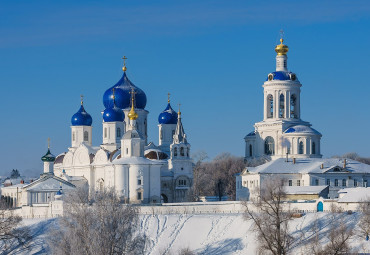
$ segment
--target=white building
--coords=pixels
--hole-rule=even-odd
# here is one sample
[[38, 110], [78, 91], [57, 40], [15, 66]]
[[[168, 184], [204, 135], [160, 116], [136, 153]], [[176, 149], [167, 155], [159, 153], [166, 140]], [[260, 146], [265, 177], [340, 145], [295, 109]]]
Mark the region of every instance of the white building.
[[98, 146], [92, 146], [92, 117], [85, 111], [82, 99], [80, 110], [72, 116], [71, 137], [71, 145], [66, 152], [61, 154], [56, 157], [54, 168], [55, 175], [60, 176], [64, 174], [70, 177], [76, 177], [85, 178], [92, 192], [113, 186], [122, 199], [130, 203], [144, 203], [177, 202], [186, 201], [188, 192], [192, 185], [193, 173], [193, 165], [190, 155], [190, 145], [187, 141], [181, 119], [181, 113], [173, 111], [168, 98], [168, 104], [164, 111], [159, 115], [159, 146], [147, 142], [147, 117], [149, 113], [145, 108], [147, 99], [144, 91], [137, 87], [127, 78], [126, 69], [124, 65], [122, 78], [104, 93], [103, 99], [104, 107], [102, 125], [103, 131], [102, 144]]
[[283, 39], [281, 39], [281, 44], [276, 46], [275, 51], [277, 52], [276, 61], [276, 71], [268, 74], [267, 78], [263, 85], [264, 91], [263, 96], [264, 100], [263, 121], [254, 124], [255, 130], [245, 136], [245, 158], [247, 159], [255, 157], [268, 156], [274, 159], [288, 155], [298, 158], [321, 158], [320, 149], [320, 144], [321, 134], [311, 127], [311, 123], [301, 120], [300, 100], [301, 84], [296, 74], [288, 71], [287, 64], [287, 58], [288, 46], [283, 44]]
[[264, 90], [264, 120], [255, 124], [255, 130], [245, 137], [246, 146], [245, 151], [245, 160], [261, 157], [269, 157], [273, 160], [257, 167], [247, 167], [243, 172], [236, 176], [236, 196], [237, 200], [249, 198], [262, 186], [265, 179], [276, 176], [284, 180], [286, 186], [329, 186], [328, 198], [338, 198], [338, 189], [350, 187], [367, 187], [370, 179], [370, 166], [353, 160], [331, 159], [323, 159], [320, 150], [320, 140], [322, 135], [311, 127], [310, 123], [301, 120], [300, 96], [301, 84], [298, 80], [297, 75], [287, 70], [287, 58], [288, 46], [284, 45], [281, 38], [281, 43], [274, 48], [277, 53], [276, 60], [276, 71], [269, 74], [263, 86]]

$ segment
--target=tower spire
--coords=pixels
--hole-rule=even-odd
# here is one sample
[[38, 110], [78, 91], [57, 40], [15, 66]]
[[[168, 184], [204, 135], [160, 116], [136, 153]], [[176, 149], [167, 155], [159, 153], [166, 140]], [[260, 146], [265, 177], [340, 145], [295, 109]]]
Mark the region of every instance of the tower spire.
[[168, 93], [168, 103], [170, 103], [170, 93]]
[[187, 143], [186, 134], [185, 134], [181, 119], [181, 113], [180, 108], [181, 104], [179, 104], [178, 117], [177, 124], [174, 136], [173, 137], [173, 142], [178, 144], [179, 143]]
[[130, 91], [131, 97], [131, 108], [129, 113], [128, 114], [129, 119], [132, 120], [136, 120], [138, 118], [138, 114], [135, 111], [135, 106], [134, 108], [135, 101], [135, 97], [136, 91], [135, 93], [134, 88], [131, 88], [131, 93]]
[[83, 100], [84, 96], [82, 94], [80, 95], [81, 101], [81, 105], [83, 105]]
[[122, 57], [123, 61], [123, 65], [122, 69], [125, 73], [127, 69], [126, 64], [127, 57], [125, 56]]
[[48, 139], [48, 148], [50, 151], [50, 136]]
[[280, 32], [280, 44], [276, 45], [275, 50], [277, 54], [276, 59], [276, 71], [282, 71], [286, 72], [288, 71], [287, 66], [287, 53], [289, 49], [288, 46], [283, 44], [284, 40], [283, 38], [284, 34], [284, 32], [282, 29]]

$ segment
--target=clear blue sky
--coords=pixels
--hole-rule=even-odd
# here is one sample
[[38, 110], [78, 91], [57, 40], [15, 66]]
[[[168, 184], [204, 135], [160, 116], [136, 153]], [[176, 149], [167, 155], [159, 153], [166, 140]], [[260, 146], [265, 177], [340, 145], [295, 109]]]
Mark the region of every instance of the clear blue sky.
[[102, 97], [105, 90], [117, 82], [121, 76], [122, 56], [128, 56], [128, 78], [147, 93], [149, 116], [149, 140], [158, 143], [157, 115], [166, 107], [167, 92], [171, 92], [173, 105], [182, 103], [183, 123], [194, 152], [204, 150], [211, 158], [224, 151], [239, 156], [244, 154], [244, 136], [253, 130], [253, 124], [262, 120], [263, 99], [261, 87], [268, 73], [275, 70], [275, 46], [278, 42], [280, 28], [285, 30], [286, 45], [290, 46], [288, 64], [289, 69], [297, 74], [303, 85], [301, 103], [302, 119], [310, 122], [323, 134], [322, 151], [325, 157], [354, 151], [363, 156], [370, 156], [369, 144], [370, 140], [370, 79], [370, 1], [207, 1], [121, 1], [1, 1], [0, 10], [0, 103], [2, 114], [0, 129], [1, 138], [0, 157], [0, 174], [7, 173], [14, 167], [24, 173], [42, 171], [40, 158], [47, 150], [47, 137], [51, 137], [53, 154], [58, 154], [66, 150], [70, 143], [70, 118], [79, 108], [79, 94], [85, 94], [85, 108], [93, 117], [93, 141], [96, 146], [101, 143]]

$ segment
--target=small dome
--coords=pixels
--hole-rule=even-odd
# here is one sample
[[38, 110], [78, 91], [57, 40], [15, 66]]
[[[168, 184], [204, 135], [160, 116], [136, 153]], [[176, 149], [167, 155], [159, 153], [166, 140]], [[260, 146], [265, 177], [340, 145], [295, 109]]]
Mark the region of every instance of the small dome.
[[123, 122], [125, 117], [123, 110], [118, 108], [118, 107], [113, 106], [115, 107], [108, 108], [104, 110], [103, 117], [104, 122]]
[[82, 104], [78, 112], [73, 115], [71, 121], [72, 126], [91, 126], [92, 124], [92, 118], [85, 110]]
[[178, 115], [172, 108], [169, 102], [168, 104], [164, 111], [159, 114], [158, 120], [159, 124], [177, 124], [177, 121]]
[[298, 80], [295, 73], [290, 72], [280, 71], [276, 71], [269, 74], [266, 80], [266, 81], [279, 80], [287, 80], [298, 81]]
[[168, 155], [165, 153], [157, 149], [149, 149], [144, 152], [144, 156], [149, 159], [154, 160], [164, 160], [168, 158]]
[[275, 52], [276, 50], [277, 55], [281, 56], [282, 55], [286, 55], [289, 50], [289, 47], [288, 46], [283, 44], [283, 40], [284, 41], [282, 37], [280, 40], [280, 44], [275, 47]]
[[40, 159], [44, 162], [53, 162], [55, 161], [55, 157], [52, 153], [51, 155], [50, 149], [48, 149], [47, 153]]
[[297, 126], [293, 126], [284, 131], [285, 134], [296, 133], [307, 134], [322, 135], [318, 131], [308, 126], [300, 125], [295, 125]]
[[113, 106], [113, 88], [115, 88], [115, 103], [118, 108], [123, 109], [129, 108], [131, 105], [131, 93], [132, 87], [136, 93], [135, 96], [136, 105], [135, 108], [144, 109], [146, 105], [147, 100], [146, 95], [144, 91], [134, 85], [127, 77], [125, 71], [122, 78], [113, 86], [104, 92], [103, 98], [103, 103], [105, 108], [109, 108]]

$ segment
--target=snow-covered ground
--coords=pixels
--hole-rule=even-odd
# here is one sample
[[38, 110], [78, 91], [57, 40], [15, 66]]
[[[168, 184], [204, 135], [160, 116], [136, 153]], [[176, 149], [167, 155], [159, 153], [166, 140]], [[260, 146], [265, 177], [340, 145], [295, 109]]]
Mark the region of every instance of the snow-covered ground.
[[[150, 240], [150, 247], [147, 254], [153, 255], [169, 253], [176, 254], [180, 250], [184, 248], [189, 248], [197, 254], [256, 254], [256, 250], [257, 244], [255, 236], [251, 231], [251, 221], [244, 221], [242, 214], [219, 214], [181, 215], [178, 214], [174, 215], [147, 215], [141, 216], [141, 230], [149, 236]], [[312, 235], [309, 230], [311, 225], [318, 219], [318, 225], [322, 234], [326, 233], [329, 224], [338, 224], [332, 221], [327, 213], [310, 213], [301, 218], [293, 220], [291, 226], [291, 231], [297, 241], [293, 246], [294, 250], [293, 254], [308, 254], [305, 250], [305, 240]], [[31, 227], [35, 237], [31, 252], [19, 252], [16, 254], [47, 254], [46, 238], [48, 233], [48, 229], [57, 227], [57, 219], [51, 219], [46, 220], [36, 219], [26, 219], [25, 224]], [[370, 241], [366, 242], [365, 237], [356, 237], [350, 242], [355, 252], [360, 252], [365, 253], [370, 252]], [[337, 220], [343, 218], [354, 228], [358, 221], [359, 216], [358, 212], [351, 215], [342, 214], [337, 216]]]

